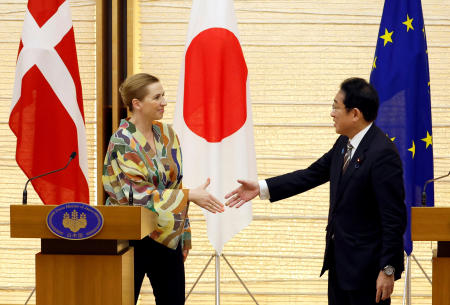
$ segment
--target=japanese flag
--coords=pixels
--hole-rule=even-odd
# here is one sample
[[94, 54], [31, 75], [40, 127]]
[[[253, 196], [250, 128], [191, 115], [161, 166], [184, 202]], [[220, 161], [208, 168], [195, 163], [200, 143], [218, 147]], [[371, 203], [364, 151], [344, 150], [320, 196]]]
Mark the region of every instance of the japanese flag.
[[[211, 177], [211, 183], [208, 189], [215, 197], [225, 203], [224, 196], [238, 186], [236, 179], [256, 179], [256, 166], [252, 118], [247, 67], [240, 44], [233, 4], [233, 0], [193, 0], [184, 59], [180, 77], [174, 121], [174, 127], [180, 139], [183, 155], [184, 185], [190, 188], [203, 184], [207, 178]], [[252, 219], [252, 207], [250, 202], [238, 209], [227, 207], [224, 213], [213, 214], [204, 210], [207, 223], [208, 238], [215, 249], [220, 255], [226, 242], [250, 223]]]

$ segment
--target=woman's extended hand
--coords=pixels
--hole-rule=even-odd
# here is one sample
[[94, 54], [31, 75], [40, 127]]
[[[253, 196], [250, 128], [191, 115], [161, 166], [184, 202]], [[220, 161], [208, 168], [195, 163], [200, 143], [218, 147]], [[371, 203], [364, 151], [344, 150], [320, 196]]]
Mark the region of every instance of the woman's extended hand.
[[224, 212], [224, 205], [217, 199], [206, 190], [210, 183], [210, 178], [208, 178], [204, 184], [196, 188], [189, 190], [189, 200], [192, 201], [201, 207], [213, 213], [220, 212], [218, 213]]

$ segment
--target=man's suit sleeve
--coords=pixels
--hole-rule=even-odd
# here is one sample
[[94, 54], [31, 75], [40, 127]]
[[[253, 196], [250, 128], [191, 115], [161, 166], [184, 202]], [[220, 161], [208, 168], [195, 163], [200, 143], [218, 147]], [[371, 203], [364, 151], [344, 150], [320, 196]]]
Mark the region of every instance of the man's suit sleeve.
[[382, 151], [376, 160], [372, 172], [372, 181], [378, 205], [382, 229], [382, 246], [379, 266], [380, 270], [387, 265], [392, 265], [396, 270], [396, 278], [403, 270], [403, 236], [406, 226], [406, 207], [404, 201], [405, 198], [403, 180], [403, 173], [401, 159], [395, 149], [389, 148]]
[[272, 202], [284, 199], [306, 191], [326, 182], [330, 180], [330, 170], [332, 155], [336, 146], [336, 143], [333, 148], [312, 164], [306, 169], [296, 171], [275, 177], [270, 178], [266, 180], [269, 189], [270, 197], [270, 201]]

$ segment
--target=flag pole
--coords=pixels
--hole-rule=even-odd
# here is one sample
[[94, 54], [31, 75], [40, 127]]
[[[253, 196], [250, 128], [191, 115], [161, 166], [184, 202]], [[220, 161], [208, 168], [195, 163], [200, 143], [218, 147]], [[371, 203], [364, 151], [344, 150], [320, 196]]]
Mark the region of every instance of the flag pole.
[[220, 256], [216, 250], [215, 255], [215, 303], [216, 305], [220, 305]]
[[403, 303], [401, 304], [406, 305], [411, 305], [411, 259], [410, 261], [411, 256], [409, 255], [407, 255], [406, 259], [406, 263], [405, 282], [404, 288]]

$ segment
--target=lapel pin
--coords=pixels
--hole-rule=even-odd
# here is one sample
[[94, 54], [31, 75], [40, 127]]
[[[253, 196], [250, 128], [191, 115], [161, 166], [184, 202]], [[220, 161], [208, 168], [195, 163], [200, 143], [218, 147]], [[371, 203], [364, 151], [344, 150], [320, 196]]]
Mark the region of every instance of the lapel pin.
[[355, 168], [359, 168], [363, 161], [363, 158], [362, 157], [358, 157], [356, 161]]

